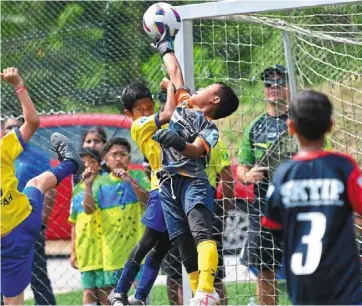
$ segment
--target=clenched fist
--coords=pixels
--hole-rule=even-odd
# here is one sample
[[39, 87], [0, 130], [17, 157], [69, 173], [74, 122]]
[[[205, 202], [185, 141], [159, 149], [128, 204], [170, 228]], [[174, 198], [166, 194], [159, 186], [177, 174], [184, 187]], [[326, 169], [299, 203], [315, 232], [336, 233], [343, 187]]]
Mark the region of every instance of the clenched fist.
[[10, 67], [3, 70], [4, 71], [0, 74], [2, 79], [13, 85], [13, 86], [15, 90], [19, 88], [24, 85], [21, 77], [18, 72], [18, 69], [14, 67]]
[[165, 92], [167, 92], [167, 90], [169, 86], [173, 86], [174, 87], [173, 83], [168, 79], [169, 78], [164, 77], [161, 82], [160, 85], [161, 90]]

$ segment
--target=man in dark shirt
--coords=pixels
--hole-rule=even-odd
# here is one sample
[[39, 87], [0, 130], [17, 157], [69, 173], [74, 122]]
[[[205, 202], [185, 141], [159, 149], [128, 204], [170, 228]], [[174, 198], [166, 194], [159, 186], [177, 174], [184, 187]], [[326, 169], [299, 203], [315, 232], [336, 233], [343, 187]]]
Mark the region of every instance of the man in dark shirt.
[[237, 174], [240, 181], [246, 184], [255, 184], [254, 191], [255, 196], [253, 204], [249, 208], [249, 223], [248, 238], [243, 249], [242, 260], [244, 264], [254, 266], [259, 272], [257, 284], [257, 293], [260, 304], [273, 305], [277, 304], [278, 298], [277, 282], [275, 275], [275, 270], [279, 267], [282, 257], [282, 253], [279, 247], [274, 241], [272, 233], [268, 230], [261, 227], [260, 222], [260, 217], [263, 212], [264, 200], [268, 186], [270, 171], [265, 165], [259, 165], [259, 162], [263, 157], [267, 149], [281, 134], [287, 130], [287, 106], [289, 98], [288, 78], [286, 70], [282, 65], [275, 65], [264, 70], [261, 75], [261, 79], [264, 83], [264, 91], [267, 102], [267, 111], [256, 118], [246, 129], [243, 134], [243, 139], [239, 153], [238, 160], [240, 165], [237, 170]]

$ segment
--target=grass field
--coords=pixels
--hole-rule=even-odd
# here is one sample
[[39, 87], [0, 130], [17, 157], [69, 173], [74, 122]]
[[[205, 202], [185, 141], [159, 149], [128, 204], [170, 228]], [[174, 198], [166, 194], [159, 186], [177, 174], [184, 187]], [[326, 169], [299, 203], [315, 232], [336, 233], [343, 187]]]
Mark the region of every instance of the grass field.
[[[250, 294], [255, 294], [255, 283], [227, 283], [226, 287], [228, 298], [228, 305], [245, 305], [249, 303]], [[58, 294], [56, 295], [57, 305], [82, 305], [82, 290], [78, 290], [67, 293]], [[167, 296], [166, 286], [159, 285], [154, 287], [151, 294], [151, 305], [169, 305], [169, 302]], [[280, 288], [282, 292], [279, 303], [281, 305], [291, 305], [286, 295], [285, 290], [285, 285], [281, 284]], [[24, 305], [34, 305], [34, 300], [27, 300]]]

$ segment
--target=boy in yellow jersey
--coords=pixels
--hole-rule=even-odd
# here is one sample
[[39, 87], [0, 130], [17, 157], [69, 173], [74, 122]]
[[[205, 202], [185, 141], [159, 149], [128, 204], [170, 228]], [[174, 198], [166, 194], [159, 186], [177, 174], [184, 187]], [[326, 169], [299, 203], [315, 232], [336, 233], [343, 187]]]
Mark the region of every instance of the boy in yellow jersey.
[[81, 271], [81, 279], [83, 290], [83, 305], [97, 305], [97, 301], [103, 305], [107, 305], [107, 286], [105, 282], [103, 267], [103, 263], [102, 240], [103, 236], [101, 224], [101, 216], [100, 211], [95, 202], [98, 196], [100, 179], [101, 162], [101, 158], [100, 154], [97, 150], [89, 148], [84, 148], [79, 152], [86, 169], [82, 175], [82, 181], [74, 187], [69, 220], [72, 224], [72, 251], [70, 259], [72, 267]]
[[[213, 192], [205, 171], [211, 149], [216, 145], [218, 138], [218, 131], [216, 125], [210, 120], [223, 118], [232, 114], [238, 108], [239, 99], [230, 87], [222, 83], [215, 83], [191, 95], [186, 88], [179, 88], [179, 84], [183, 87], [183, 79], [176, 85], [177, 89], [175, 96], [177, 105], [167, 129], [158, 130], [153, 138], [162, 145], [162, 170], [158, 172], [161, 202], [170, 238], [179, 250], [182, 262], [189, 257], [190, 241], [187, 237], [192, 233], [198, 253], [198, 269], [200, 273], [198, 281], [195, 274], [195, 279], [197, 283], [197, 290], [194, 298], [189, 302], [193, 305], [212, 305], [220, 302], [213, 284], [218, 262], [217, 247], [212, 235], [213, 203], [214, 197]], [[172, 39], [165, 30], [165, 35], [154, 45], [163, 60], [168, 72], [181, 70], [177, 61], [168, 61], [168, 54], [173, 52]]]
[[15, 129], [0, 140], [1, 160], [1, 215], [1, 291], [4, 296], [4, 305], [20, 305], [24, 303], [24, 290], [30, 282], [34, 248], [34, 243], [41, 231], [42, 206], [44, 193], [54, 188], [67, 176], [83, 170], [83, 164], [74, 147], [66, 137], [58, 133], [52, 134], [51, 139], [53, 147], [61, 162], [58, 166], [47, 171], [29, 181], [22, 193], [17, 190], [18, 182], [15, 175], [14, 162], [38, 127], [40, 122], [35, 108], [19, 74], [17, 69], [12, 67], [4, 70], [1, 77], [12, 85], [21, 103], [25, 123], [19, 128]]
[[128, 141], [123, 138], [113, 138], [103, 147], [103, 158], [111, 172], [109, 175], [103, 175], [100, 184], [97, 201], [101, 212], [103, 235], [103, 260], [105, 275], [105, 282], [110, 287], [115, 287], [121, 274], [130, 252], [142, 236], [144, 232], [144, 228], [141, 222], [141, 218], [144, 212], [144, 207], [149, 197], [150, 182], [144, 171], [140, 170], [128, 170], [128, 166], [130, 162], [131, 147]]
[[[145, 304], [147, 298], [157, 277], [162, 261], [169, 249], [170, 243], [159, 197], [158, 184], [158, 180], [155, 174], [160, 169], [161, 163], [161, 152], [160, 145], [151, 138], [158, 129], [169, 121], [176, 106], [174, 96], [174, 86], [169, 80], [165, 79], [161, 83], [161, 88], [168, 92], [168, 100], [161, 112], [154, 114], [154, 102], [150, 91], [145, 84], [136, 82], [132, 83], [125, 88], [122, 94], [122, 98], [125, 108], [125, 113], [134, 120], [131, 129], [131, 134], [133, 139], [139, 147], [151, 166], [152, 171], [151, 178], [151, 188], [150, 197], [147, 204], [147, 209], [141, 220], [146, 226], [145, 232], [141, 239], [133, 249], [130, 254], [114, 293], [109, 298], [110, 305]], [[128, 300], [127, 294], [140, 268], [140, 264], [145, 257], [144, 267], [135, 294]], [[195, 250], [195, 255], [192, 260], [197, 272], [197, 259]], [[170, 54], [169, 57], [173, 56], [172, 60], [176, 60], [175, 56]]]

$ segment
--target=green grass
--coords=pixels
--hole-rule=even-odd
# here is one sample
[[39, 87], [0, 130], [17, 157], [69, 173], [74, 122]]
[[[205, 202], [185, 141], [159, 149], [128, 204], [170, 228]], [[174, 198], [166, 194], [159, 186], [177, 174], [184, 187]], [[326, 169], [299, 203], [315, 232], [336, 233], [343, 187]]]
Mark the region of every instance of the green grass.
[[[248, 304], [250, 295], [252, 296], [255, 295], [255, 283], [243, 283], [227, 283], [226, 287], [229, 305], [244, 305]], [[67, 293], [56, 294], [57, 305], [82, 305], [82, 290], [78, 290]], [[151, 294], [151, 305], [169, 305], [167, 294], [166, 286], [159, 285], [154, 287]], [[287, 297], [285, 291], [285, 285], [281, 283], [280, 288], [282, 292], [279, 303], [281, 305], [290, 305], [290, 302]], [[25, 305], [34, 305], [34, 300], [30, 299], [25, 301]]]

